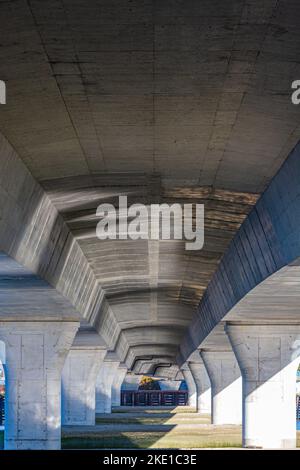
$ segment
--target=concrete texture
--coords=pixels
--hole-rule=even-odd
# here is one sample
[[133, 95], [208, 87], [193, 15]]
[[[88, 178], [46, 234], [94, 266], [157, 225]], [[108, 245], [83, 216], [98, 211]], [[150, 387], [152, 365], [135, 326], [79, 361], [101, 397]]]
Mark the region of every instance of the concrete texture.
[[[18, 0], [14, 2], [1, 2], [0, 59], [0, 78], [7, 83], [7, 104], [0, 106], [0, 252], [0, 320], [36, 322], [80, 322], [90, 325], [91, 345], [96, 332], [109, 351], [132, 372], [177, 380], [182, 377], [180, 369], [199, 348], [211, 355], [223, 341], [222, 322], [298, 324], [300, 239], [299, 235], [300, 157], [300, 108], [291, 104], [291, 82], [299, 77], [300, 7], [296, 0], [251, 2], [212, 0], [179, 2], [172, 0], [161, 2], [129, 0], [70, 2]], [[99, 241], [95, 235], [97, 206], [102, 202], [116, 203], [120, 194], [128, 196], [129, 203], [205, 203], [205, 244], [203, 250], [192, 254], [184, 252], [184, 241], [113, 240]], [[108, 401], [109, 411], [113, 372], [112, 360], [110, 372], [98, 382]], [[43, 427], [48, 418], [43, 415], [41, 421]]]
[[[88, 0], [84, 2], [57, 4], [49, 1], [28, 3], [19, 1], [17, 10], [9, 3], [2, 5], [3, 26], [0, 38], [4, 45], [0, 58], [0, 76], [9, 82], [7, 105], [1, 106], [0, 126], [38, 180], [68, 176], [109, 172], [161, 173], [164, 178], [176, 182], [189, 179], [199, 185], [213, 185], [238, 190], [261, 191], [299, 138], [299, 130], [295, 124], [300, 110], [288, 103], [291, 81], [295, 79], [294, 63], [298, 60], [299, 4], [292, 0], [285, 2], [242, 3], [236, 0], [189, 1], [184, 4], [169, 0], [163, 2], [118, 0], [112, 3]], [[28, 32], [27, 42], [23, 40], [24, 31]], [[7, 61], [9, 50], [13, 53]]]
[[295, 406], [296, 384], [296, 374], [299, 364], [300, 346], [300, 325], [248, 325], [227, 323], [226, 330], [240, 366], [243, 377], [243, 446], [250, 447], [285, 449], [296, 447], [296, 419]]
[[212, 402], [211, 406], [212, 420], [212, 424], [216, 425], [233, 424], [238, 425], [242, 424], [242, 379], [239, 367], [233, 352], [229, 350], [225, 351], [219, 351], [201, 350], [201, 356], [205, 365], [211, 384], [211, 394]]
[[4, 445], [6, 450], [27, 449], [34, 449], [49, 450], [60, 449], [61, 443], [61, 376], [63, 365], [79, 325], [75, 322], [59, 322], [55, 321], [49, 322], [28, 322], [0, 321], [0, 340], [5, 342], [6, 350], [6, 401], [5, 424], [5, 436]]
[[209, 377], [204, 364], [201, 359], [200, 355], [197, 350], [192, 358], [195, 362], [189, 360], [188, 365], [194, 380], [196, 388], [197, 400], [196, 404], [196, 408], [198, 413], [211, 414], [211, 400], [212, 402], [211, 393], [211, 385]]
[[[18, 0], [16, 10], [9, 2], [2, 5], [3, 28], [0, 33], [3, 45], [0, 54], [0, 76], [9, 83], [7, 104], [0, 109], [1, 151], [1, 199], [4, 203], [0, 237], [3, 250], [46, 279], [69, 299], [82, 315], [93, 324], [112, 350], [117, 348], [121, 359], [130, 367], [135, 358], [141, 355], [139, 348], [158, 357], [167, 356], [173, 364], [183, 336], [216, 268], [230, 241], [256, 200], [299, 139], [299, 108], [290, 104], [290, 86], [297, 69], [299, 24], [298, 3], [289, 0], [283, 9], [281, 2], [264, 2], [260, 8], [254, 3], [242, 5], [238, 0], [201, 2], [191, 0], [183, 5], [171, 0], [163, 2], [102, 1], [60, 5], [49, 1], [27, 3]], [[178, 201], [199, 201], [207, 203], [206, 242], [204, 251], [194, 256], [186, 255], [180, 243], [99, 243], [90, 233], [94, 233], [93, 218], [98, 203], [115, 199], [120, 193], [129, 195], [133, 202]], [[146, 330], [153, 328], [149, 344], [140, 343]], [[165, 327], [169, 332], [168, 339], [163, 331]], [[34, 178], [42, 184], [45, 194]]]
[[[266, 321], [284, 322], [298, 321], [298, 312], [296, 307], [298, 290], [294, 288], [298, 283], [298, 275], [300, 251], [298, 232], [299, 222], [299, 200], [300, 188], [298, 175], [300, 170], [300, 145], [298, 144], [285, 162], [240, 228], [230, 245], [217, 269], [190, 325], [186, 336], [181, 346], [181, 354], [178, 361], [183, 363], [186, 359], [205, 339], [220, 321], [234, 318], [258, 323]], [[288, 192], [283, 188], [289, 187]]]
[[118, 373], [118, 369], [120, 365], [120, 361], [119, 361], [114, 353], [108, 352], [104, 360], [101, 365], [96, 381], [96, 413], [111, 413], [112, 407], [112, 388], [115, 378]]
[[195, 382], [192, 374], [188, 365], [186, 364], [182, 370], [183, 376], [188, 388], [188, 405], [196, 409], [197, 407], [197, 391]]
[[62, 374], [62, 423], [65, 425], [95, 425], [96, 380], [106, 353], [105, 345], [100, 340], [99, 335], [89, 329], [86, 328], [78, 332], [65, 362]]
[[127, 374], [127, 367], [121, 364], [120, 364], [114, 378], [112, 383], [111, 402], [111, 406], [113, 407], [117, 406], [117, 407], [121, 405], [121, 391], [122, 385]]

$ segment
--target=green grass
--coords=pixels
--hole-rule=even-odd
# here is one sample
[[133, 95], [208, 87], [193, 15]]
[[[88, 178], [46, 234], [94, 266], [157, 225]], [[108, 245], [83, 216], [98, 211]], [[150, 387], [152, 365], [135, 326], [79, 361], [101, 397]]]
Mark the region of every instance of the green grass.
[[134, 411], [134, 413], [151, 414], [159, 414], [163, 413], [174, 414], [180, 413], [181, 414], [189, 413], [193, 413], [197, 414], [195, 408], [186, 406], [168, 407], [156, 407], [150, 408], [139, 406], [141, 407], [116, 407], [112, 409], [112, 413], [115, 414], [129, 413]]
[[[181, 430], [175, 427], [171, 432], [123, 432], [116, 433], [98, 432], [87, 434], [73, 435], [71, 436], [63, 435], [62, 440], [62, 449], [122, 449], [177, 448], [182, 448], [186, 449], [193, 448], [226, 448], [231, 447], [236, 448], [241, 447], [241, 433], [240, 428], [227, 427], [213, 428], [207, 428], [203, 427], [196, 430]], [[4, 434], [2, 430], [0, 433], [0, 449], [3, 449], [3, 442]], [[297, 446], [300, 447], [300, 431], [297, 434]]]
[[216, 436], [200, 435], [196, 432], [172, 432], [168, 433], [160, 432], [144, 432], [133, 433], [103, 434], [98, 434], [63, 437], [62, 442], [62, 449], [69, 449], [135, 449], [164, 448], [185, 448], [228, 447], [241, 447], [241, 438], [240, 433], [231, 433], [225, 436], [223, 440], [221, 435]]
[[194, 415], [179, 414], [177, 415], [167, 415], [155, 416], [151, 415], [147, 416], [143, 415], [135, 417], [127, 417], [123, 416], [119, 417], [96, 417], [96, 424], [102, 425], [107, 424], [129, 424], [152, 425], [162, 425], [166, 424], [168, 425], [187, 424], [191, 423], [198, 424], [210, 424], [210, 419], [209, 415], [204, 415], [200, 416], [196, 414]]
[[[170, 432], [142, 432], [104, 433], [81, 435], [64, 436], [62, 440], [62, 449], [140, 449], [179, 448], [183, 449], [210, 448], [240, 448], [242, 445], [241, 432], [239, 428], [235, 429], [230, 428], [189, 430], [182, 431], [174, 429]], [[300, 434], [298, 431], [297, 442], [297, 447], [300, 447]]]

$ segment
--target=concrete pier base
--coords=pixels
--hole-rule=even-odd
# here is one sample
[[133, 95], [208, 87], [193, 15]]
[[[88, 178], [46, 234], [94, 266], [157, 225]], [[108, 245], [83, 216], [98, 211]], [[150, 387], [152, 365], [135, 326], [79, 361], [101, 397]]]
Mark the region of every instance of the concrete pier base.
[[112, 383], [112, 388], [111, 405], [114, 406], [120, 406], [121, 404], [121, 387], [125, 378], [127, 374], [127, 367], [122, 365], [121, 364], [118, 368]]
[[95, 398], [96, 380], [107, 350], [91, 349], [86, 349], [71, 349], [69, 353], [63, 369], [62, 378], [62, 424], [67, 425], [95, 425]]
[[211, 409], [212, 417], [212, 424], [218, 425], [225, 424], [233, 424], [240, 425], [242, 422], [242, 382], [241, 373], [233, 351], [214, 351], [202, 350], [201, 355], [209, 377], [211, 385], [212, 401]]
[[47, 321], [17, 322], [0, 322], [0, 340], [4, 341], [6, 350], [6, 391], [4, 448], [8, 450], [39, 449], [43, 450], [60, 449], [61, 445], [61, 373], [68, 352], [72, 344], [79, 322], [69, 322]]
[[243, 446], [248, 447], [271, 448], [296, 448], [296, 419], [295, 406], [296, 384], [296, 373], [299, 363], [300, 325], [240, 325], [226, 324], [226, 330], [239, 363], [243, 378]]
[[211, 414], [211, 386], [209, 378], [204, 364], [201, 360], [201, 362], [189, 362], [189, 367], [193, 377], [196, 386], [197, 400], [196, 405], [198, 413]]
[[118, 359], [110, 357], [109, 352], [101, 366], [96, 382], [96, 413], [111, 413], [112, 401], [112, 385], [118, 369], [121, 362]]

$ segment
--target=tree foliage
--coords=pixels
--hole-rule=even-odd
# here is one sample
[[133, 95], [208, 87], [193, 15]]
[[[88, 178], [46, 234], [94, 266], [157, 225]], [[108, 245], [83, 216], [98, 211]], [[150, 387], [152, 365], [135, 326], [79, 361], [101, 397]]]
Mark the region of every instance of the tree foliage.
[[160, 390], [160, 387], [158, 381], [148, 376], [143, 376], [140, 382], [139, 389], [140, 390]]

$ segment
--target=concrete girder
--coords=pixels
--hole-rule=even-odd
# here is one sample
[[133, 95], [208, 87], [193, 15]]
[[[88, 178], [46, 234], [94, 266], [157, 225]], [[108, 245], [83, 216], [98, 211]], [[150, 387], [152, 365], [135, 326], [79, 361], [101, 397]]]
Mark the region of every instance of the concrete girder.
[[[277, 289], [274, 298], [284, 304], [288, 310], [293, 311], [293, 302], [294, 292], [289, 300], [285, 294], [285, 290], [288, 286], [284, 279], [286, 270], [293, 269], [297, 272], [297, 266], [300, 255], [300, 239], [298, 235], [300, 220], [300, 213], [298, 209], [300, 189], [300, 144], [298, 144], [283, 165], [238, 231], [223, 258], [201, 302], [180, 348], [181, 352], [178, 358], [179, 363], [183, 363], [186, 358], [196, 349], [215, 327], [219, 322], [226, 319], [226, 314], [239, 308], [239, 304], [249, 294], [259, 292], [255, 289], [261, 289], [263, 295], [264, 288], [269, 289], [265, 297], [267, 302], [260, 312], [256, 309], [250, 315], [255, 321], [262, 320], [272, 321], [272, 307], [267, 315], [268, 303], [274, 307], [270, 293], [271, 287], [270, 283], [276, 280]], [[278, 306], [278, 314], [274, 313], [274, 320], [278, 321], [283, 310]], [[276, 272], [284, 278], [271, 276]], [[282, 316], [282, 321], [289, 321], [288, 317]], [[283, 190], [288, 185], [289, 191]]]

